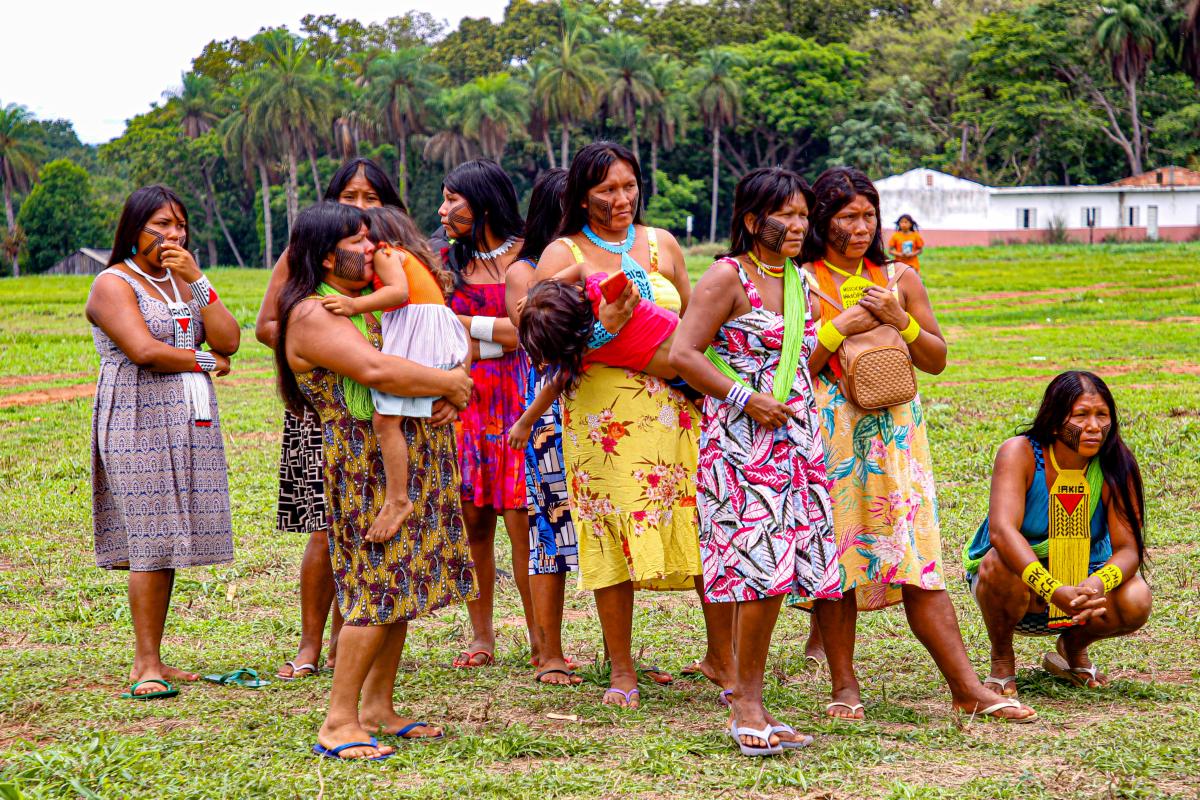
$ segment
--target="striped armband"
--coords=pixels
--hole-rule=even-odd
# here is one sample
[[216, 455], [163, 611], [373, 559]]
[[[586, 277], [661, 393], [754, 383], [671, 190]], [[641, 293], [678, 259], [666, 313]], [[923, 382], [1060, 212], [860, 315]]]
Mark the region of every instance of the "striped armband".
[[920, 326], [916, 319], [910, 314], [908, 316], [909, 323], [906, 328], [900, 331], [900, 335], [905, 342], [911, 344], [918, 338], [921, 332]]
[[596, 349], [610, 342], [616, 338], [617, 334], [609, 332], [598, 319], [593, 323], [591, 336], [588, 342], [589, 349]]
[[1118, 565], [1109, 563], [1090, 576], [1099, 578], [1103, 583], [1105, 594], [1110, 593], [1120, 586], [1124, 581], [1124, 576], [1122, 571]]
[[818, 331], [817, 337], [819, 342], [829, 352], [834, 354], [845, 340], [846, 336], [838, 331], [832, 321], [822, 324]]
[[726, 401], [744, 410], [752, 395], [751, 391], [745, 387], [735, 382], [729, 390], [725, 398]]
[[1026, 567], [1022, 574], [1022, 580], [1036, 594], [1048, 603], [1050, 603], [1055, 591], [1063, 585], [1061, 582], [1057, 581], [1039, 561], [1035, 560]]
[[217, 368], [217, 362], [214, 355], [209, 351], [195, 350], [195, 371], [200, 372], [214, 372]]
[[203, 308], [207, 307], [218, 300], [218, 296], [207, 276], [202, 275], [199, 279], [189, 284], [194, 300], [199, 307]]

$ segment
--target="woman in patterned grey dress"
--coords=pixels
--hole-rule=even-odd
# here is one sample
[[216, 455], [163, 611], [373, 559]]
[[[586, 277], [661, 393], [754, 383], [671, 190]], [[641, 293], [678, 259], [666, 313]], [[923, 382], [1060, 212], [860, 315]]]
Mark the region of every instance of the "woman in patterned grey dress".
[[226, 465], [215, 398], [209, 374], [225, 375], [240, 338], [238, 325], [186, 249], [187, 211], [177, 196], [164, 186], [137, 189], [125, 202], [108, 268], [93, 282], [86, 309], [101, 362], [93, 414], [93, 512], [96, 560], [100, 568], [129, 570], [128, 593], [135, 633], [135, 656], [129, 679], [135, 684], [124, 697], [141, 700], [177, 694], [169, 680], [197, 680], [197, 675], [162, 664], [160, 646], [176, 568], [228, 563], [233, 557]]

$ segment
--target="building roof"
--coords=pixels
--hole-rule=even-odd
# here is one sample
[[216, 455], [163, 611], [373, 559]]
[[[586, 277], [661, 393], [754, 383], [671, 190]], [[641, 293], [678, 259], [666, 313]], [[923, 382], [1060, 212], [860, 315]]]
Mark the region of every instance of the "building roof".
[[102, 263], [107, 263], [111, 254], [111, 249], [91, 248], [81, 248], [77, 250], [92, 259]]
[[927, 189], [942, 192], [950, 190], [979, 192], [989, 194], [1012, 195], [1096, 193], [1103, 194], [1179, 191], [1191, 192], [1200, 190], [1200, 172], [1176, 166], [1169, 166], [1160, 168], [1104, 185], [1068, 185], [991, 187], [934, 170], [923, 168], [914, 169], [876, 181], [875, 185], [878, 190], [885, 192]]
[[1174, 165], [1170, 165], [1112, 182], [1109, 186], [1130, 187], [1200, 187], [1200, 172]]
[[978, 183], [935, 170], [924, 168], [917, 168], [876, 181], [875, 185], [877, 189], [890, 191], [905, 190], [933, 189], [941, 191], [950, 190], [987, 192], [990, 188]]

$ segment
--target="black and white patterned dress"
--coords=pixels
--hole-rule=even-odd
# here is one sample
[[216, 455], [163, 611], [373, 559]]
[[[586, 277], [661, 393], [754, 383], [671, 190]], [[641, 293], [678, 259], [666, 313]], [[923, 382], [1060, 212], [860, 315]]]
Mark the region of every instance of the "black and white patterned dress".
[[279, 475], [278, 528], [281, 532], [308, 533], [329, 529], [323, 474], [322, 430], [319, 418], [311, 408], [305, 407], [302, 414], [297, 415], [286, 409], [285, 413]]

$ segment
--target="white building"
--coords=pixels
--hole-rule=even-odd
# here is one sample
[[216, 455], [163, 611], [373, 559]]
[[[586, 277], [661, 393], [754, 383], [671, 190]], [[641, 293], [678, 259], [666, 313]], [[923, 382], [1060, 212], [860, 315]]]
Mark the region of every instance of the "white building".
[[1058, 186], [990, 187], [933, 170], [916, 169], [877, 181], [884, 226], [892, 230], [899, 215], [907, 213], [916, 220], [928, 245], [979, 245], [1046, 240], [1052, 228], [1062, 228], [1070, 239], [1081, 241], [1164, 239], [1178, 241], [1200, 238], [1200, 173], [1177, 167], [1164, 167], [1110, 184], [1099, 186]]

